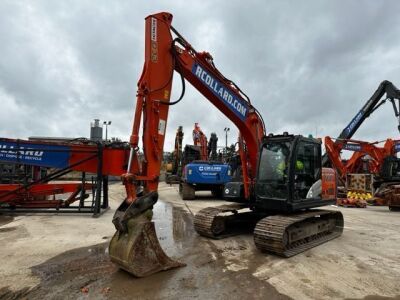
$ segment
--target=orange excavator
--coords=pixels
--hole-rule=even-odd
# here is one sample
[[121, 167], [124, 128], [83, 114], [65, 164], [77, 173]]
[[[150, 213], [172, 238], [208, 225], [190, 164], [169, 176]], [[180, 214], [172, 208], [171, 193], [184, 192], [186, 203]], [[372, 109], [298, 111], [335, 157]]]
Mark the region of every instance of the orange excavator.
[[[350, 140], [364, 122], [368, 118], [378, 109], [387, 102], [391, 103], [393, 108], [394, 114], [398, 122], [397, 128], [400, 132], [400, 90], [391, 82], [387, 80], [383, 80], [379, 85], [375, 92], [373, 94], [366, 102], [361, 109], [353, 118], [350, 122], [342, 131], [334, 142], [330, 147], [334, 153], [333, 147], [336, 147], [335, 143], [343, 144], [343, 141]], [[322, 160], [322, 164], [324, 167], [331, 166], [330, 158], [329, 153], [329, 148], [323, 156]]]
[[[109, 247], [109, 254], [112, 261], [135, 276], [145, 276], [160, 271], [182, 266], [181, 262], [170, 259], [163, 251], [159, 243], [151, 220], [153, 207], [158, 199], [157, 191], [169, 109], [182, 100], [185, 90], [185, 80], [193, 86], [231, 121], [236, 125], [240, 132], [239, 147], [242, 165], [243, 197], [234, 198], [235, 203], [202, 209], [194, 217], [195, 230], [202, 236], [217, 239], [240, 232], [247, 227], [254, 231], [254, 241], [257, 248], [263, 251], [286, 257], [295, 255], [341, 235], [343, 228], [343, 215], [338, 211], [313, 208], [336, 203], [336, 174], [334, 170], [321, 167], [321, 141], [287, 133], [280, 135], [267, 134], [263, 119], [246, 94], [231, 80], [227, 78], [216, 68], [212, 56], [207, 52], [197, 52], [185, 38], [171, 25], [173, 16], [169, 13], [164, 12], [147, 16], [145, 23], [145, 61], [142, 74], [139, 80], [133, 126], [130, 141], [130, 153], [127, 171], [122, 177], [127, 196], [115, 213], [113, 220], [116, 230]], [[174, 69], [181, 76], [182, 92], [176, 102], [170, 99]], [[142, 122], [143, 159], [139, 160], [139, 131]]]
[[[352, 139], [353, 136], [362, 124], [380, 107], [389, 101], [392, 104], [393, 110], [398, 123], [398, 128], [400, 131], [400, 91], [391, 81], [385, 80], [381, 82], [376, 90], [350, 122], [342, 131], [336, 140], [329, 137], [325, 137], [325, 144], [326, 152], [321, 160], [324, 167], [334, 167], [338, 173], [340, 181], [344, 186], [348, 174], [363, 173], [370, 173], [374, 178], [374, 185], [375, 195], [379, 195], [381, 190], [385, 191], [385, 198], [391, 198], [389, 207], [395, 208], [400, 207], [400, 196], [397, 188], [395, 191], [392, 187], [397, 186], [400, 181], [399, 169], [400, 161], [397, 157], [397, 153], [400, 149], [400, 145], [399, 141], [388, 139], [382, 148], [376, 144]], [[347, 161], [342, 160], [341, 155], [342, 150], [347, 150], [355, 152]], [[363, 159], [367, 154], [370, 159], [366, 164]], [[354, 200], [358, 203], [357, 199]]]
[[[337, 171], [341, 180], [345, 182], [346, 175], [352, 173], [363, 173], [362, 158], [367, 155], [368, 155], [370, 159], [366, 168], [369, 173], [378, 174], [381, 172], [385, 162], [388, 158], [395, 157], [396, 154], [400, 145], [400, 141], [391, 139], [387, 139], [382, 147], [377, 145], [378, 142], [371, 143], [363, 141], [348, 139], [349, 140], [337, 139], [335, 140], [327, 136], [324, 141], [325, 143], [326, 151], [331, 163]], [[345, 162], [341, 157], [342, 150], [354, 151], [353, 155]]]
[[[337, 171], [342, 182], [347, 184], [347, 176], [364, 176], [361, 174], [368, 174], [373, 180], [370, 185], [373, 189], [374, 199], [372, 203], [376, 205], [387, 205], [392, 210], [399, 210], [400, 206], [399, 184], [400, 182], [400, 159], [396, 157], [400, 147], [400, 140], [387, 139], [383, 146], [378, 146], [379, 142], [371, 143], [355, 140], [344, 140], [340, 139], [334, 140], [329, 137], [325, 137], [325, 143], [326, 151], [332, 165]], [[343, 160], [341, 157], [342, 150], [354, 151], [353, 155], [347, 160]], [[347, 199], [346, 204], [352, 205], [354, 203], [358, 205], [358, 199]], [[363, 161], [364, 156], [368, 156], [368, 161]]]
[[204, 134], [199, 125], [199, 123], [195, 123], [194, 128], [192, 133], [194, 145], [199, 147], [200, 151], [200, 160], [207, 161], [208, 159], [208, 150], [207, 146], [208, 144], [206, 135]]

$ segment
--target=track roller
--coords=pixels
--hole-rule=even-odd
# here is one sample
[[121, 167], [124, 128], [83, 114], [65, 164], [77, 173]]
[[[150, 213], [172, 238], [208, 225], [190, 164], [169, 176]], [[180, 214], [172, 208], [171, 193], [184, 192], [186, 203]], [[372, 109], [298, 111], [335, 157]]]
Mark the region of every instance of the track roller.
[[268, 252], [285, 257], [290, 257], [342, 235], [344, 222], [342, 213], [338, 211], [318, 210], [310, 210], [310, 211], [288, 215], [276, 215], [267, 217], [260, 220], [257, 224], [254, 231], [254, 241], [256, 246], [259, 250]]

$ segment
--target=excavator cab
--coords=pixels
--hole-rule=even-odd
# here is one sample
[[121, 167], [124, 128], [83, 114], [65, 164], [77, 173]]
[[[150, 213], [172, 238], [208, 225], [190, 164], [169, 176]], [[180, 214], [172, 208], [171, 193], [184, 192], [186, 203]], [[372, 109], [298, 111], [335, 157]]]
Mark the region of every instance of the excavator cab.
[[384, 181], [399, 181], [400, 179], [400, 160], [398, 157], [394, 156], [389, 156], [384, 159], [384, 160], [379, 174], [381, 179]]
[[263, 143], [260, 150], [260, 157], [255, 189], [255, 202], [258, 209], [271, 211], [285, 211], [289, 212], [309, 208], [321, 206], [334, 203], [335, 199], [322, 199], [322, 185], [321, 178], [322, 174], [321, 159], [321, 141], [312, 138], [308, 138], [298, 135], [290, 135], [286, 133], [282, 135], [270, 135], [264, 139]]

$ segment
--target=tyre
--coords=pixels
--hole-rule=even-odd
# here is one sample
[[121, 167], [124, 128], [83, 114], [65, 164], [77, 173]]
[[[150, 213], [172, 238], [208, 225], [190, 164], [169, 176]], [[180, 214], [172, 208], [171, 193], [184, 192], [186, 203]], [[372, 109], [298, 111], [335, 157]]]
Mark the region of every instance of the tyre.
[[191, 185], [183, 182], [183, 183], [180, 184], [180, 193], [183, 200], [194, 200], [195, 198], [195, 188]]

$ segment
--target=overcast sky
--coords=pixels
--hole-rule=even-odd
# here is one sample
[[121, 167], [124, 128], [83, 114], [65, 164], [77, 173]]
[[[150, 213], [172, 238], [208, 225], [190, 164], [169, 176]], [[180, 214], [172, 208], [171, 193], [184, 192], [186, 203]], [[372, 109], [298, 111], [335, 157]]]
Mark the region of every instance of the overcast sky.
[[[376, 89], [381, 81], [387, 79], [400, 87], [400, 1], [200, 1], [107, 1], [13, 1], [1, 0], [0, 8], [0, 137], [25, 138], [29, 136], [45, 136], [88, 137], [91, 119], [112, 120], [108, 134], [127, 140], [131, 130], [137, 81], [140, 75], [144, 56], [144, 18], [151, 13], [167, 11], [174, 15], [173, 25], [198, 51], [207, 50], [213, 55], [215, 63], [224, 75], [237, 83], [263, 115], [268, 132], [278, 133], [284, 131], [305, 135], [312, 134], [337, 136]], [[231, 127], [229, 143], [236, 141], [237, 131], [231, 123], [192, 87], [188, 83], [185, 99], [171, 108], [167, 134], [166, 150], [171, 149], [177, 125], [183, 125], [185, 134], [185, 143], [191, 143], [191, 132], [194, 122], [199, 122], [206, 135], [216, 130], [221, 146], [225, 143], [223, 127]], [[374, 141], [398, 136], [397, 123], [389, 103], [364, 123], [354, 138]], [[173, 98], [178, 97], [181, 87], [179, 77], [175, 76]]]

